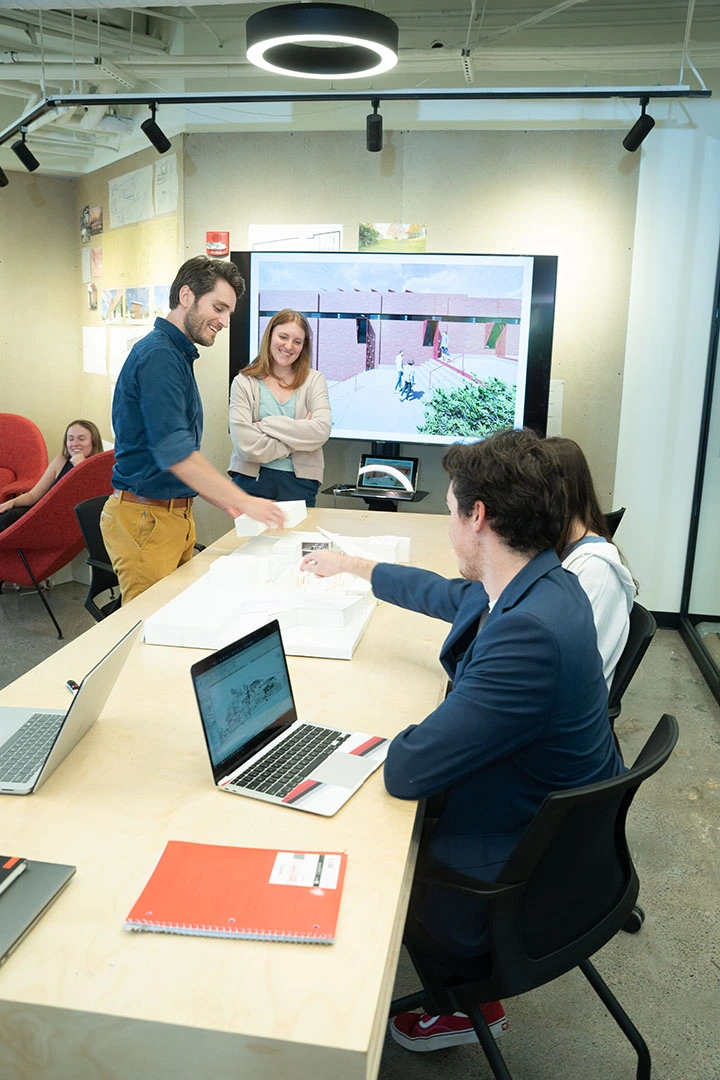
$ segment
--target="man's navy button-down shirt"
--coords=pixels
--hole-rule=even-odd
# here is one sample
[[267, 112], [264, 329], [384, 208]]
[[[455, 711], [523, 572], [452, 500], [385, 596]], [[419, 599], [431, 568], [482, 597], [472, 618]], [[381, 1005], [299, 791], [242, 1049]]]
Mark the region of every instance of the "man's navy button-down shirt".
[[113, 486], [146, 497], [164, 499], [191, 497], [198, 494], [167, 470], [200, 449], [203, 426], [202, 404], [193, 370], [193, 362], [200, 354], [186, 335], [166, 319], [157, 318], [152, 331], [134, 345], [122, 369], [115, 388], [112, 413], [116, 463], [113, 474]]

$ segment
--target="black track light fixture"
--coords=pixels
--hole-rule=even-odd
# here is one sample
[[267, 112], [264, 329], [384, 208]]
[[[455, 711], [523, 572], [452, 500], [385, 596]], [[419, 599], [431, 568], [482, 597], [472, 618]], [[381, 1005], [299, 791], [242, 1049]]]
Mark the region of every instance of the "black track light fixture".
[[162, 154], [171, 149], [171, 144], [167, 137], [156, 122], [155, 118], [157, 106], [155, 102], [150, 102], [151, 118], [145, 120], [141, 125], [141, 129], [158, 153]]
[[12, 144], [11, 148], [20, 161], [29, 172], [32, 172], [39, 168], [39, 162], [26, 143], [26, 139], [27, 127], [21, 128], [21, 139]]
[[383, 119], [378, 111], [380, 102], [377, 98], [370, 101], [374, 112], [366, 116], [366, 149], [370, 152], [381, 152], [383, 143]]
[[0, 188], [8, 186], [9, 182], [8, 178], [4, 171], [0, 167]]
[[640, 99], [641, 112], [640, 116], [623, 140], [623, 145], [626, 150], [630, 152], [635, 152], [640, 146], [649, 133], [655, 125], [655, 121], [653, 117], [646, 113], [646, 108], [649, 102], [649, 97], [644, 97]]

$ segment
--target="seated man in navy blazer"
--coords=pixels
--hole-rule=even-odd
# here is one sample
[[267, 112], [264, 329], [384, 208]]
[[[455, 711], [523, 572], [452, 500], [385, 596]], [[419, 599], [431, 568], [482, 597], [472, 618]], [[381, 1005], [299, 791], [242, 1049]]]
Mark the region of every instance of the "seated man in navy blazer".
[[[399, 733], [391, 744], [385, 766], [385, 783], [390, 794], [405, 799], [443, 798], [436, 820], [426, 832], [429, 854], [440, 864], [480, 880], [494, 880], [548, 793], [606, 779], [624, 771], [608, 722], [606, 687], [590, 604], [576, 577], [562, 568], [555, 550], [566, 512], [563, 483], [542, 440], [529, 431], [503, 431], [475, 444], [450, 446], [442, 461], [449, 478], [450, 537], [463, 579], [448, 580], [431, 572], [315, 550], [303, 560], [303, 568], [324, 575], [347, 571], [370, 580], [376, 597], [453, 624], [439, 657], [453, 685], [444, 702], [425, 719]], [[427, 892], [417, 919], [425, 942], [450, 970], [459, 970], [482, 953], [486, 934], [482, 902], [473, 896], [436, 888]], [[435, 1017], [409, 1012], [393, 1019], [390, 1032], [395, 1040], [410, 1050], [430, 1050], [477, 1040], [469, 1020], [465, 1016]], [[501, 1004], [493, 1001], [482, 1008], [495, 1035], [508, 1027]]]

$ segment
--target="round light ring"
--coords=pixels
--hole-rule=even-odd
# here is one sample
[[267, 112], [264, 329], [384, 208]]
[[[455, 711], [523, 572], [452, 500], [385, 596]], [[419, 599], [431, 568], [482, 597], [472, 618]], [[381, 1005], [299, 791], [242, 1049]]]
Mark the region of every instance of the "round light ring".
[[383, 15], [366, 9], [337, 4], [308, 3], [282, 5], [260, 11], [250, 17], [246, 24], [247, 59], [255, 65], [280, 74], [305, 78], [338, 79], [359, 78], [388, 71], [396, 65], [399, 31], [395, 22]]

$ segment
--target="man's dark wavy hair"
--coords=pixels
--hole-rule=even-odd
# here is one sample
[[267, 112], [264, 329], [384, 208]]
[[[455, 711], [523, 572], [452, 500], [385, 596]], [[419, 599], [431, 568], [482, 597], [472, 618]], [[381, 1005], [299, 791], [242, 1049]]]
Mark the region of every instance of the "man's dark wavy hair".
[[442, 466], [450, 476], [459, 514], [465, 517], [470, 516], [477, 501], [483, 502], [488, 521], [494, 531], [513, 549], [532, 555], [557, 546], [565, 523], [566, 503], [564, 484], [551, 451], [532, 430], [502, 430], [475, 444], [454, 444], [444, 452]]
[[179, 294], [182, 287], [187, 285], [193, 293], [196, 301], [201, 297], [214, 289], [217, 281], [222, 277], [234, 290], [238, 299], [245, 293], [245, 282], [237, 268], [232, 262], [216, 260], [203, 256], [196, 256], [186, 261], [180, 268], [172, 284], [169, 295], [169, 306], [172, 311], [179, 305]]

